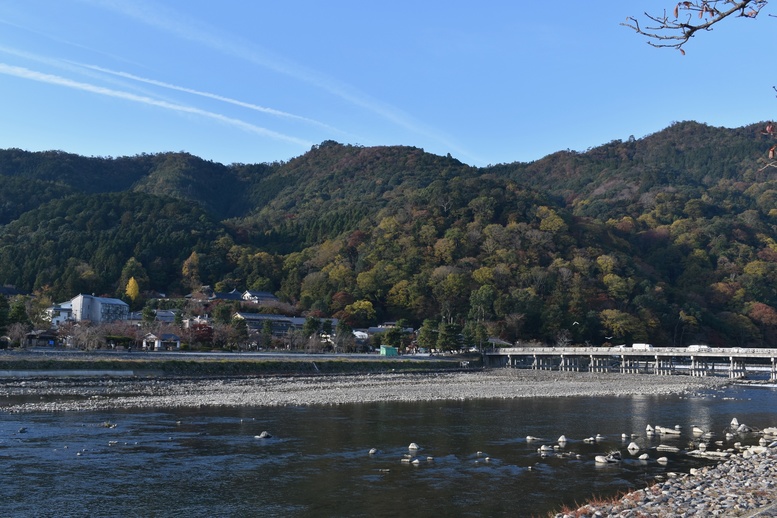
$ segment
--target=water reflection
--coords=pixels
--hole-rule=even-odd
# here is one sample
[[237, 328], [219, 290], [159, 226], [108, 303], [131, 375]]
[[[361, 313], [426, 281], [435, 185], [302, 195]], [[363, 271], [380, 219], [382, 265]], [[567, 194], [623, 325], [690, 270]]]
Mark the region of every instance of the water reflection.
[[[6, 516], [116, 515], [305, 516], [393, 516], [406, 513], [418, 516], [519, 516], [542, 515], [559, 506], [646, 485], [654, 476], [708, 463], [679, 454], [657, 452], [655, 448], [662, 443], [685, 448], [692, 439], [691, 425], [721, 432], [733, 418], [759, 428], [777, 425], [774, 389], [737, 387], [721, 392], [701, 393], [685, 397], [627, 397], [400, 403], [278, 408], [177, 409], [77, 413], [0, 415], [0, 460], [4, 469], [0, 492]], [[646, 437], [645, 425], [682, 426], [681, 436]], [[622, 463], [596, 465], [594, 457], [615, 450], [622, 451]], [[643, 462], [625, 449], [633, 439], [650, 458]], [[272, 439], [255, 439], [264, 429], [272, 432]], [[668, 456], [668, 466], [657, 464], [657, 456]], [[419, 463], [403, 462], [404, 455], [414, 455]], [[421, 448], [412, 454], [407, 447], [413, 441]], [[568, 440], [561, 446], [556, 441], [562, 433]], [[735, 439], [755, 442], [756, 436]], [[526, 441], [529, 435], [543, 440]]]

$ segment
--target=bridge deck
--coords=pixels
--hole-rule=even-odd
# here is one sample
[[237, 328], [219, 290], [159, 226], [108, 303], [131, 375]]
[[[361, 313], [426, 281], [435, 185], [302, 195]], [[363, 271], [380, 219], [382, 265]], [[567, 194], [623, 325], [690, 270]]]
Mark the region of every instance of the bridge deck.
[[[701, 350], [689, 350], [685, 348], [655, 347], [651, 348], [609, 347], [512, 347], [496, 349], [485, 353], [485, 363], [490, 366], [520, 367], [544, 370], [576, 371], [637, 373], [650, 372], [660, 375], [670, 375], [675, 373], [682, 363], [690, 366], [685, 369], [693, 376], [705, 376], [721, 372], [721, 364], [727, 364], [723, 370], [728, 372], [729, 378], [744, 378], [749, 374], [747, 363], [771, 364], [769, 380], [777, 382], [777, 349], [712, 348]], [[751, 366], [751, 371], [757, 367]]]
[[693, 357], [719, 358], [756, 359], [770, 359], [777, 358], [777, 349], [741, 348], [712, 348], [701, 351], [690, 351], [686, 348], [668, 347], [655, 347], [651, 349], [642, 349], [607, 347], [513, 347], [509, 348], [499, 348], [485, 354], [491, 356], [503, 356], [507, 355], [516, 356], [522, 355], [531, 356], [632, 356], [662, 358], [679, 358], [684, 357], [689, 359]]

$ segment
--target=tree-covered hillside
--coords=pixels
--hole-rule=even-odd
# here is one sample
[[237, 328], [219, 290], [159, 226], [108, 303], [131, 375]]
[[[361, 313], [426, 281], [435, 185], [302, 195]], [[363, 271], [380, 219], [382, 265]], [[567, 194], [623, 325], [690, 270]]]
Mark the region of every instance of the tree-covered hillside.
[[285, 163], [223, 166], [180, 153], [117, 158], [86, 158], [60, 153], [0, 152], [0, 185], [8, 187], [0, 197], [0, 282], [63, 300], [83, 291], [121, 296], [128, 270], [139, 271], [143, 289], [182, 294], [203, 283], [225, 292], [234, 288], [272, 291], [303, 314], [338, 317], [356, 326], [400, 319], [455, 338], [461, 331], [472, 342], [493, 334], [508, 340], [537, 339], [553, 343], [648, 341], [664, 346], [703, 342], [719, 345], [777, 345], [777, 168], [769, 166], [765, 151], [773, 144], [754, 127], [722, 129], [684, 121], [643, 139], [612, 142], [585, 152], [562, 151], [534, 162], [476, 168], [411, 147], [359, 147], [326, 142]]
[[287, 252], [299, 249], [359, 228], [360, 222], [374, 214], [395, 199], [400, 199], [417, 190], [426, 188], [436, 182], [441, 186], [446, 181], [453, 178], [463, 179], [477, 177], [478, 171], [454, 159], [429, 154], [418, 148], [400, 147], [375, 147], [345, 146], [328, 140], [306, 154], [278, 167], [275, 173], [259, 184], [267, 194], [247, 216], [231, 223], [250, 236], [249, 241], [267, 248]]
[[589, 216], [604, 220], [629, 215], [636, 218], [648, 209], [655, 197], [663, 193], [681, 191], [689, 197], [698, 197], [721, 180], [764, 179], [766, 174], [757, 174], [757, 170], [765, 165], [766, 151], [773, 143], [773, 137], [761, 135], [762, 125], [734, 129], [716, 128], [693, 122], [674, 123], [663, 131], [638, 140], [614, 141], [583, 153], [564, 151], [556, 153], [530, 164], [510, 164], [497, 166], [490, 169], [499, 174], [510, 176], [523, 185], [543, 189], [564, 199], [566, 204], [578, 215]]
[[130, 192], [99, 194], [77, 194], [51, 201], [23, 214], [20, 218], [0, 229], [0, 262], [4, 283], [17, 285], [25, 290], [40, 290], [49, 292], [57, 299], [70, 298], [79, 293], [117, 294], [123, 291], [120, 281], [122, 269], [131, 257], [137, 259], [146, 270], [148, 279], [144, 289], [163, 288], [181, 292], [181, 266], [193, 250], [212, 247], [225, 232], [199, 206], [170, 199]]

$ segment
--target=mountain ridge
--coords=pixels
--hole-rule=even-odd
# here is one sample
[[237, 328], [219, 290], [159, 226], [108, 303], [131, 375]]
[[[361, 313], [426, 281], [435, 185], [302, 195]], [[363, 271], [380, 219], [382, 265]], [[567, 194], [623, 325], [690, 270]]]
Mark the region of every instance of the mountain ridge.
[[755, 125], [729, 130], [686, 121], [641, 139], [614, 141], [582, 152], [560, 151], [537, 160], [477, 168], [409, 146], [356, 146], [327, 141], [284, 163], [222, 165], [180, 152], [117, 158], [87, 158], [60, 152], [31, 153], [13, 149], [0, 151], [0, 282], [60, 299], [73, 297], [72, 289], [122, 296], [123, 271], [139, 262], [147, 280], [142, 289], [183, 294], [206, 283], [228, 291], [234, 288], [272, 291], [303, 314], [338, 316], [358, 325], [402, 317], [418, 325], [426, 318], [454, 324], [471, 331], [481, 325], [498, 337], [598, 343], [606, 336], [674, 344], [691, 338], [712, 343], [767, 344], [777, 343], [777, 169], [768, 167], [765, 154], [771, 143]]

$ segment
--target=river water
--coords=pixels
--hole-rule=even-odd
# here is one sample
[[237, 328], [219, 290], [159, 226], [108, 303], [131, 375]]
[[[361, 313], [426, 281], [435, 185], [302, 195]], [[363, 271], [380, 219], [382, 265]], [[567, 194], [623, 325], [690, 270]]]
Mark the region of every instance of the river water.
[[[558, 398], [401, 403], [379, 403], [307, 407], [251, 407], [14, 414], [0, 412], [0, 494], [3, 516], [200, 516], [217, 517], [268, 516], [296, 517], [465, 516], [544, 516], [564, 505], [582, 503], [593, 496], [611, 496], [626, 490], [644, 487], [655, 477], [710, 463], [683, 456], [655, 452], [662, 439], [646, 437], [645, 425], [682, 426], [682, 435], [662, 442], [686, 449], [692, 440], [691, 425], [715, 432], [726, 448], [735, 442], [756, 443], [757, 435], [745, 435], [726, 442], [723, 432], [733, 418], [754, 427], [777, 426], [777, 387], [739, 386], [682, 396]], [[639, 435], [635, 440], [652, 458], [646, 463], [627, 453], [622, 433]], [[557, 451], [577, 454], [540, 456], [538, 446], [553, 444], [563, 433], [568, 439], [565, 448]], [[594, 456], [617, 449], [624, 453], [621, 464], [596, 465]], [[420, 446], [417, 465], [401, 461], [412, 441]], [[582, 440], [599, 434], [604, 438], [593, 444]], [[255, 438], [265, 429], [274, 436], [268, 439]], [[654, 460], [662, 455], [670, 459], [665, 467]], [[527, 441], [527, 436], [540, 437], [540, 441]]]

